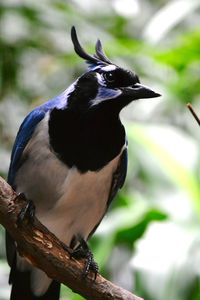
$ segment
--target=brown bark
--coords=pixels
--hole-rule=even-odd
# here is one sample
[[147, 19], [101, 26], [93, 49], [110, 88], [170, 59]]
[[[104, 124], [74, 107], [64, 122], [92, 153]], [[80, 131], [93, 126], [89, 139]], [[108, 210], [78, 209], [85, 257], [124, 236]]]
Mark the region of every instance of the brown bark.
[[115, 285], [98, 274], [96, 279], [94, 282], [94, 275], [89, 273], [87, 278], [82, 278], [82, 271], [84, 267], [84, 261], [71, 258], [69, 253], [64, 248], [61, 242], [44, 226], [35, 217], [33, 223], [25, 220], [17, 226], [17, 217], [22, 208], [26, 205], [26, 201], [22, 197], [18, 197], [9, 185], [0, 176], [0, 222], [6, 229], [17, 243], [20, 255], [26, 258], [30, 263], [46, 272], [48, 276], [56, 280], [65, 284], [75, 292], [81, 295], [88, 300], [109, 300], [113, 299], [118, 300], [142, 300], [142, 299], [122, 288]]

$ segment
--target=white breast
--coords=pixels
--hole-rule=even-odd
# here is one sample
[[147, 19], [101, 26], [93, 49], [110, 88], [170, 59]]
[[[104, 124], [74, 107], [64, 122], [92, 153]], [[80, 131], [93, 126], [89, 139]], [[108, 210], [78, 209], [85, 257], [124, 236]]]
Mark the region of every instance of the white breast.
[[90, 171], [80, 175], [79, 171], [75, 167], [69, 170], [68, 174], [62, 186], [62, 196], [57, 201], [52, 209], [45, 213], [39, 214], [39, 217], [44, 224], [58, 236], [61, 240], [67, 244], [69, 244], [74, 236], [79, 235], [86, 239], [90, 233], [103, 216], [106, 210], [108, 197], [112, 180], [112, 175], [116, 169], [118, 162], [118, 158], [116, 158], [108, 165], [98, 172], [92, 172]]

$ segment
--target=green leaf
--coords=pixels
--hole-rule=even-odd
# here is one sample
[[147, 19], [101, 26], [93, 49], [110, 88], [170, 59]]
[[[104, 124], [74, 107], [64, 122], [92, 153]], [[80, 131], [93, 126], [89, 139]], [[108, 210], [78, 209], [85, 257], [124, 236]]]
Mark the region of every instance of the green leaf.
[[149, 224], [150, 223], [154, 221], [162, 221], [167, 219], [167, 214], [157, 209], [151, 209], [145, 213], [141, 218], [141, 219], [138, 223], [126, 228], [121, 229], [120, 228], [116, 234], [116, 243], [121, 243], [125, 244], [131, 248], [132, 248], [133, 244], [137, 239], [141, 238]]

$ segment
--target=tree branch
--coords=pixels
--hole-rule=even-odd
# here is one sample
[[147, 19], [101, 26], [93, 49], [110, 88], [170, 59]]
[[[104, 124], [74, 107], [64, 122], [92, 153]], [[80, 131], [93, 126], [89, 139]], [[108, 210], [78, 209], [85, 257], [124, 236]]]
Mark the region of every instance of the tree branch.
[[81, 261], [70, 258], [70, 254], [65, 250], [62, 243], [44, 226], [39, 222], [37, 218], [34, 218], [34, 222], [29, 222], [25, 220], [17, 227], [17, 218], [20, 211], [26, 204], [26, 200], [22, 197], [18, 197], [11, 187], [0, 176], [0, 222], [6, 229], [17, 243], [19, 252], [25, 258], [33, 265], [43, 270], [50, 277], [65, 284], [75, 292], [81, 295], [88, 300], [109, 300], [113, 299], [118, 300], [142, 300], [142, 299], [108, 281], [99, 274], [94, 282], [94, 274], [89, 274], [87, 278], [82, 278], [82, 271], [84, 267], [84, 262], [82, 259]]

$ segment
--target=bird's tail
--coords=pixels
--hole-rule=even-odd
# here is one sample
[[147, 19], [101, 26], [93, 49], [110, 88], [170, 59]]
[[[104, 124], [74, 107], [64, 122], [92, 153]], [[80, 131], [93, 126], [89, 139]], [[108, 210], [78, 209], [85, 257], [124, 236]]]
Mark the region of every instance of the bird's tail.
[[59, 300], [60, 288], [60, 283], [56, 282], [57, 281], [52, 281], [48, 289], [43, 296], [35, 296], [31, 290], [30, 277], [30, 271], [21, 272], [16, 269], [15, 270], [11, 270], [11, 277], [10, 275], [12, 287], [11, 293], [10, 300]]

